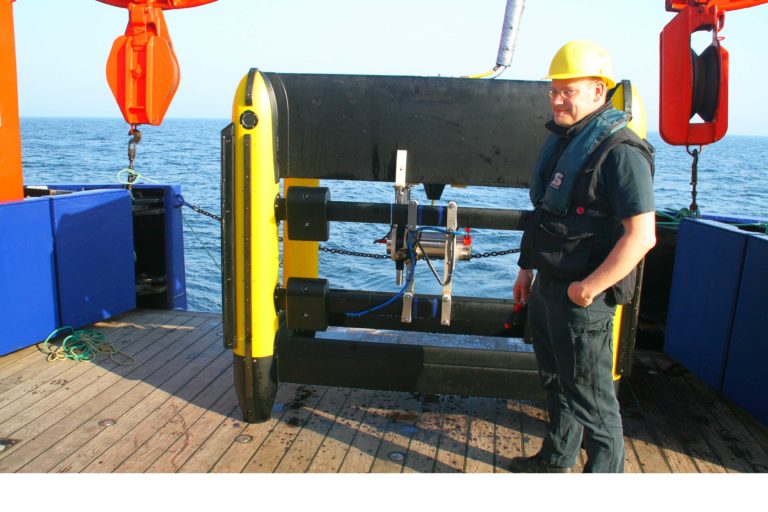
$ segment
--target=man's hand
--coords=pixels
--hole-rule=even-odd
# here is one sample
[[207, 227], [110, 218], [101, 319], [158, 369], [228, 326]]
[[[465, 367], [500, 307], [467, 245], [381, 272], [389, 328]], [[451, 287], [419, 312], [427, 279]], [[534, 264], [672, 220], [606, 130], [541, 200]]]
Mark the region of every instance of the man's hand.
[[568, 287], [567, 292], [569, 299], [574, 303], [582, 307], [587, 307], [593, 302], [594, 296], [581, 281], [571, 282]]
[[623, 234], [600, 266], [588, 276], [581, 281], [574, 282], [569, 285], [567, 293], [571, 301], [578, 305], [585, 307], [591, 304], [594, 298], [626, 276], [655, 244], [655, 212], [648, 212], [621, 220], [624, 230]]
[[530, 294], [532, 279], [533, 281], [533, 274], [532, 270], [520, 269], [513, 288], [513, 298], [515, 304], [526, 304]]

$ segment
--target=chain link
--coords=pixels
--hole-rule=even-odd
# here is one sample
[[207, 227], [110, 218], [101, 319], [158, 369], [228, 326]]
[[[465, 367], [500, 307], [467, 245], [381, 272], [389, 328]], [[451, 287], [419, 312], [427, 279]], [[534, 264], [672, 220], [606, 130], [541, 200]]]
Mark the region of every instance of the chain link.
[[218, 222], [222, 222], [222, 217], [209, 212], [198, 206], [193, 205], [185, 201], [185, 200], [181, 194], [177, 194], [176, 197], [179, 202], [176, 207], [186, 206], [198, 213], [213, 219]]
[[390, 256], [381, 254], [367, 253], [354, 251], [350, 251], [341, 249], [335, 249], [323, 247], [319, 247], [319, 250], [325, 252], [332, 254], [336, 254], [352, 256], [372, 258], [375, 259], [390, 259]]
[[477, 254], [472, 254], [471, 259], [492, 257], [501, 256], [510, 254], [519, 253], [521, 248], [517, 248], [515, 249], [511, 249], [499, 251], [491, 251], [483, 253]]
[[699, 218], [700, 215], [698, 211], [697, 198], [698, 170], [698, 163], [699, 157], [702, 147], [692, 150], [686, 147], [686, 151], [692, 156], [691, 179], [690, 183], [692, 187], [691, 193], [692, 201], [689, 208], [692, 214]]
[[[389, 259], [391, 258], [387, 255], [366, 253], [339, 249], [332, 249], [323, 247], [319, 247], [320, 251], [327, 252], [327, 253], [371, 258], [378, 259]], [[499, 251], [491, 251], [472, 255], [471, 259], [503, 256], [510, 254], [519, 253], [521, 249], [517, 248], [515, 249], [511, 249]]]
[[[129, 132], [130, 138], [128, 144], [128, 154], [129, 164], [128, 168], [130, 171], [134, 171], [134, 162], [136, 155], [136, 146], [141, 141], [142, 135], [141, 131], [138, 129], [138, 125], [132, 124]], [[134, 181], [135, 181], [138, 176], [134, 173], [129, 171], [127, 188], [130, 190]]]

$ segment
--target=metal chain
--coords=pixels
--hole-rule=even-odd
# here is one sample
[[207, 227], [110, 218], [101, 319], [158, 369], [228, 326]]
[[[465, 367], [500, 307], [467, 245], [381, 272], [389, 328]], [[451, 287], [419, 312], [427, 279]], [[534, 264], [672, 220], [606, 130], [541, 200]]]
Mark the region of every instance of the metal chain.
[[[366, 253], [336, 249], [332, 249], [323, 247], [319, 247], [321, 251], [333, 254], [337, 254], [353, 256], [366, 257], [377, 259], [389, 259], [391, 256], [386, 255]], [[521, 249], [517, 248], [515, 249], [511, 249], [499, 251], [490, 251], [485, 253], [475, 254], [471, 255], [471, 259], [502, 256], [510, 254], [519, 253]]]
[[700, 147], [691, 151], [688, 147], [686, 151], [692, 156], [691, 179], [692, 192], [691, 190], [692, 201], [689, 209], [692, 215], [699, 216], [698, 207], [696, 200], [697, 196], [698, 168], [698, 159], [702, 148]]
[[142, 135], [141, 131], [138, 129], [138, 125], [132, 123], [129, 133], [130, 137], [128, 144], [128, 154], [129, 164], [128, 169], [130, 169], [127, 180], [128, 181], [127, 188], [130, 190], [134, 181], [137, 179], [137, 175], [133, 172], [134, 168], [134, 162], [136, 155], [136, 146], [141, 141]]
[[335, 249], [323, 247], [319, 247], [319, 250], [327, 253], [345, 255], [351, 256], [364, 257], [376, 259], [390, 259], [390, 256], [381, 254], [366, 253], [362, 252], [351, 251], [340, 249]]
[[186, 206], [198, 213], [211, 218], [219, 222], [222, 222], [222, 217], [214, 214], [205, 210], [198, 206], [193, 205], [185, 201], [185, 200], [181, 194], [177, 194], [177, 199], [180, 203], [176, 207]]
[[521, 249], [517, 248], [515, 249], [511, 249], [500, 251], [490, 251], [485, 253], [475, 254], [471, 254], [471, 259], [492, 257], [501, 256], [510, 254], [519, 253]]

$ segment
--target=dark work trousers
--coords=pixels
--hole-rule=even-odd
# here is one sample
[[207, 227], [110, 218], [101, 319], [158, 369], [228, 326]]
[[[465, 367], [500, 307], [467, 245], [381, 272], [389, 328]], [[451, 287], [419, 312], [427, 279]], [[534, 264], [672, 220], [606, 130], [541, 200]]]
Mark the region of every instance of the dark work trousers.
[[539, 369], [540, 381], [546, 393], [550, 425], [540, 453], [544, 460], [557, 466], [570, 467], [575, 465], [583, 438], [588, 460], [584, 472], [623, 472], [624, 460], [624, 448], [622, 424], [612, 378], [613, 355], [612, 342], [612, 329], [615, 307], [607, 305], [604, 292], [586, 309], [575, 304], [567, 297], [568, 281], [554, 280], [540, 275], [535, 278], [528, 301], [529, 325]]

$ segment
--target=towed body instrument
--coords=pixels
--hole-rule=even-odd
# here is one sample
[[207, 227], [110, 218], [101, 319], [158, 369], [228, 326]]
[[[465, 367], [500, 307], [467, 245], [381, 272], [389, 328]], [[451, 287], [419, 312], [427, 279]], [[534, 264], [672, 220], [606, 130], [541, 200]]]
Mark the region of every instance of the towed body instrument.
[[[231, 124], [222, 131], [222, 232], [225, 345], [233, 350], [235, 385], [243, 414], [249, 423], [269, 419], [278, 382], [284, 382], [510, 398], [532, 398], [541, 396], [534, 353], [500, 349], [447, 347], [416, 343], [370, 341], [361, 333], [359, 338], [339, 337], [329, 326], [399, 331], [405, 342], [409, 332], [523, 337], [520, 322], [507, 322], [514, 307], [512, 299], [455, 296], [450, 285], [462, 276], [458, 263], [472, 258], [472, 229], [520, 230], [531, 212], [508, 209], [419, 204], [410, 197], [413, 185], [425, 183], [429, 199], [438, 200], [446, 184], [527, 188], [536, 153], [545, 138], [548, 83], [507, 80], [268, 73], [251, 68], [235, 92]], [[329, 239], [331, 222], [375, 223], [386, 227], [386, 257], [394, 266], [398, 293], [333, 288], [329, 281], [318, 276], [318, 243]], [[390, 203], [333, 201], [328, 187], [318, 185], [321, 179], [387, 182], [394, 185], [394, 199]], [[632, 303], [616, 314], [617, 376], [629, 369], [637, 307]], [[442, 273], [432, 267], [443, 291], [440, 295], [419, 294], [413, 270], [419, 261], [442, 260]], [[282, 282], [279, 248], [282, 223]], [[635, 107], [640, 111], [639, 97], [633, 95]], [[623, 92], [612, 99], [623, 104]]]

